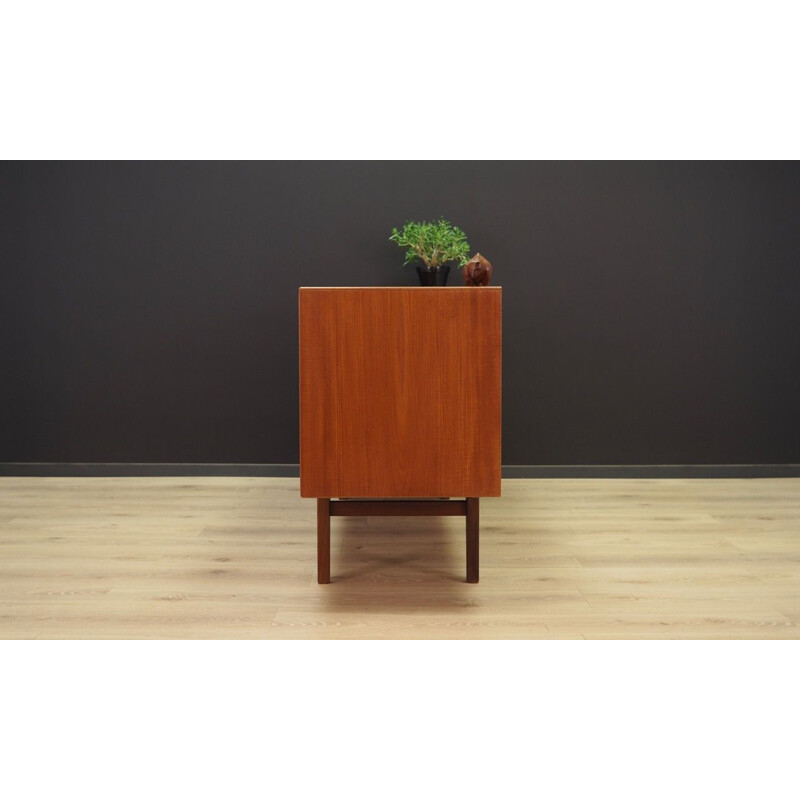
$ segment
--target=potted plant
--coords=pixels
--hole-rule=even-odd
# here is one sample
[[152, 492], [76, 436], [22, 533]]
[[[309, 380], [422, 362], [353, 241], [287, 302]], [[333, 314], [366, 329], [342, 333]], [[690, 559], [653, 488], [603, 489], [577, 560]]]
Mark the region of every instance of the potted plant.
[[406, 222], [401, 232], [394, 227], [389, 240], [395, 242], [402, 248], [407, 249], [404, 264], [422, 261], [416, 266], [421, 285], [442, 286], [446, 285], [450, 269], [450, 263], [455, 262], [460, 268], [467, 263], [469, 256], [469, 246], [465, 233], [442, 217], [438, 222]]

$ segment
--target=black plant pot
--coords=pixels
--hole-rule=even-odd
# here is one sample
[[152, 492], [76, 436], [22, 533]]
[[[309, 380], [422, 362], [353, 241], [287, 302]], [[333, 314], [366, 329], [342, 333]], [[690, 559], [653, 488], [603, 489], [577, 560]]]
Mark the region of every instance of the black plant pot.
[[421, 285], [426, 286], [446, 286], [450, 270], [448, 265], [443, 267], [433, 268], [429, 269], [424, 267], [417, 267], [417, 271]]

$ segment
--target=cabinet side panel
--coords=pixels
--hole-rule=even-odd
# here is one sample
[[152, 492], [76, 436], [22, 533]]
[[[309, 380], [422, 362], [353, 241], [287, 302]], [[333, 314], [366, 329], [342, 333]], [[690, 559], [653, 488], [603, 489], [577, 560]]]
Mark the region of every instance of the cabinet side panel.
[[468, 448], [467, 460], [468, 468], [465, 484], [465, 496], [501, 496], [502, 364], [502, 293], [499, 287], [493, 291], [476, 289], [469, 292], [472, 305], [464, 323], [470, 332], [467, 347], [469, 385], [464, 393], [466, 425], [464, 434]]
[[328, 497], [333, 496], [325, 490], [330, 484], [333, 473], [331, 455], [338, 450], [337, 428], [334, 424], [334, 408], [333, 393], [336, 388], [334, 383], [328, 344], [331, 329], [335, 321], [333, 305], [320, 292], [301, 289], [299, 295], [299, 326], [300, 468], [301, 497]]
[[499, 289], [307, 289], [300, 292], [301, 495], [308, 497], [398, 497], [497, 496], [500, 491], [500, 384], [501, 330]]

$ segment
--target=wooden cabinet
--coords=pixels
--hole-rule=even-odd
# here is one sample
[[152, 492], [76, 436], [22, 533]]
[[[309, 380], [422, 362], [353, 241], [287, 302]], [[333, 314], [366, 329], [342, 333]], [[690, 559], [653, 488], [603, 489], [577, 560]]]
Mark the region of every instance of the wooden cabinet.
[[[379, 287], [373, 288], [300, 288], [299, 295], [300, 385], [300, 482], [302, 497], [366, 499], [474, 498], [500, 495], [501, 431], [501, 287]], [[425, 513], [422, 506], [395, 504], [388, 513]], [[352, 501], [337, 513], [358, 511]], [[336, 515], [337, 509], [329, 502], [327, 514]], [[445, 513], [461, 513], [452, 504]]]

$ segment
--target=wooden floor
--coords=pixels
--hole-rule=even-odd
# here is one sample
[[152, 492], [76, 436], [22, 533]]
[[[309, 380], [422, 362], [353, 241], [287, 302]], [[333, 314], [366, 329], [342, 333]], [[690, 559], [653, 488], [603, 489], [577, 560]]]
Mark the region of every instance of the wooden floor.
[[800, 639], [800, 479], [710, 480], [505, 480], [502, 498], [481, 500], [481, 583], [465, 584], [464, 518], [333, 518], [332, 523], [332, 583], [316, 584], [315, 500], [300, 500], [297, 479], [233, 478], [4, 478], [0, 478], [0, 639], [264, 638], [473, 639], [607, 638]]

